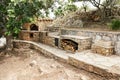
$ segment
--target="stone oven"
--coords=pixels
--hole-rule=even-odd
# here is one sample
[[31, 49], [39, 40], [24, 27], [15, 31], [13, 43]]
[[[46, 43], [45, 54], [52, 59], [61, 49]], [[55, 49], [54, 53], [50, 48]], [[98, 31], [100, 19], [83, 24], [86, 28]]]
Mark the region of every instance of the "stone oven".
[[31, 23], [30, 25], [30, 23], [26, 23], [23, 27], [23, 28], [19, 34], [19, 38], [23, 40], [26, 40], [38, 42], [39, 40], [39, 32], [40, 34], [39, 28], [35, 23]]
[[37, 31], [38, 31], [38, 26], [35, 24], [31, 24], [30, 27], [31, 32], [32, 30]]
[[[25, 23], [22, 27], [22, 29], [19, 35], [19, 38], [23, 40], [26, 40], [38, 42], [45, 42], [45, 38], [47, 38], [44, 36], [47, 36], [47, 32], [44, 32], [44, 30], [46, 26], [51, 24], [53, 20], [51, 19], [46, 19], [42, 18], [42, 19], [35, 20], [37, 21], [34, 23]], [[43, 35], [44, 34], [46, 35]]]

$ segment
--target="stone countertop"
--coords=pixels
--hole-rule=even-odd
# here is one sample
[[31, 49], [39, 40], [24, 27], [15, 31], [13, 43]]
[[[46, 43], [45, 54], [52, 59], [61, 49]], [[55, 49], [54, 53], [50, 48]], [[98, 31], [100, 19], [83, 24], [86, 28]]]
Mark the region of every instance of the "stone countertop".
[[38, 33], [42, 31], [32, 30], [20, 30], [23, 32], [38, 32]]
[[82, 39], [90, 39], [90, 37], [79, 36], [71, 35], [61, 35], [61, 37], [71, 38]]
[[96, 30], [84, 29], [73, 29], [63, 28], [60, 30], [67, 30], [78, 31], [89, 32], [102, 33], [109, 33], [116, 34], [120, 34], [120, 31], [110, 31], [112, 30], [108, 31]]
[[57, 32], [50, 32], [52, 33], [48, 33], [48, 36], [56, 38], [60, 38], [59, 33]]

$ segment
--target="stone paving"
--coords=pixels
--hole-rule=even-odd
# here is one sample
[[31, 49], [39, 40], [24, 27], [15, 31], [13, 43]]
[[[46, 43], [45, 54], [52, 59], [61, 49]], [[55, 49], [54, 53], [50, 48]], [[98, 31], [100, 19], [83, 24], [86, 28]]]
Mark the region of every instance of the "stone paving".
[[62, 61], [69, 63], [72, 65], [76, 66], [78, 68], [82, 68], [90, 72], [91, 72], [95, 73], [104, 77], [113, 78], [115, 79], [113, 80], [119, 80], [120, 78], [120, 57], [115, 55], [109, 56], [110, 57], [99, 55], [100, 54], [95, 54], [93, 53], [89, 50], [88, 50], [81, 52], [77, 52], [74, 54], [72, 54], [68, 52], [61, 50], [57, 48], [51, 47], [47, 45], [41, 43], [37, 43], [28, 41], [16, 40], [14, 40], [14, 43], [24, 43], [22, 44], [28, 43], [26, 44], [31, 44], [34, 49], [38, 50], [44, 54], [45, 55], [59, 60]]

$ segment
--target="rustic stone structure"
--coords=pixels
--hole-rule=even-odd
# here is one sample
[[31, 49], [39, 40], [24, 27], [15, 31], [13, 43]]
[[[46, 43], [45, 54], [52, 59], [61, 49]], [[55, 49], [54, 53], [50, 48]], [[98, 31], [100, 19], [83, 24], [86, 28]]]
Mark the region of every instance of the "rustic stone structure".
[[53, 19], [42, 18], [37, 20], [37, 24], [39, 27], [39, 31], [44, 31], [48, 25], [51, 25], [53, 21]]
[[[26, 26], [30, 25], [28, 26], [30, 27], [26, 27], [22, 28], [24, 29], [22, 33], [21, 31], [20, 39], [25, 40], [35, 41], [39, 42], [55, 47], [63, 49], [67, 51], [71, 51], [74, 52], [79, 51], [77, 52], [82, 51], [87, 49], [91, 49], [91, 44], [92, 46], [92, 51], [96, 53], [99, 53], [105, 55], [112, 55], [113, 53], [117, 55], [120, 55], [120, 33], [118, 32], [112, 32], [108, 31], [110, 32], [104, 31], [96, 31], [80, 30], [75, 29], [63, 28], [61, 30], [61, 28], [57, 30], [59, 34], [57, 35], [55, 35], [55, 34], [51, 36], [52, 35], [47, 35], [52, 32], [50, 30], [46, 31], [40, 31], [40, 30], [39, 26], [35, 25], [36, 24], [26, 24]], [[111, 41], [112, 47], [111, 46], [109, 47], [104, 46], [103, 48], [103, 46], [99, 46], [95, 44], [92, 44], [99, 40], [108, 41], [106, 42]], [[55, 30], [56, 33], [56, 27], [54, 31], [53, 29], [52, 34]], [[105, 44], [107, 43], [102, 43], [102, 45]], [[51, 27], [48, 29], [52, 29]], [[25, 30], [27, 31], [24, 31]]]
[[69, 29], [61, 29], [61, 33], [59, 34], [64, 35], [71, 35], [82, 36], [91, 37], [92, 39], [92, 43], [93, 43], [100, 40], [109, 41], [111, 41], [112, 45], [114, 48], [114, 54], [119, 55], [120, 55], [120, 32], [116, 32], [104, 31], [99, 31], [85, 30]]
[[45, 43], [45, 40], [48, 35], [48, 32], [44, 31], [41, 31], [39, 34], [39, 42], [44, 43]]
[[[81, 51], [86, 50], [91, 48], [91, 44], [92, 40], [90, 37], [76, 36], [70, 35], [61, 35], [60, 39], [61, 37], [61, 47], [66, 50], [69, 50], [74, 52], [77, 51]], [[63, 41], [68, 41], [72, 43], [67, 43]]]
[[30, 31], [23, 30], [19, 33], [19, 37], [21, 40], [25, 40], [32, 41], [39, 42], [39, 36], [40, 32], [38, 31]]
[[22, 30], [26, 30], [29, 31], [34, 30], [39, 31], [39, 27], [35, 24], [37, 23], [25, 23], [22, 28]]
[[101, 54], [106, 56], [111, 55], [114, 53], [114, 49], [112, 45], [112, 42], [110, 41], [106, 41], [98, 40], [100, 41], [96, 41], [92, 46], [92, 51], [95, 53]]
[[[43, 32], [44, 29], [42, 29], [46, 27], [44, 26], [46, 26], [52, 22], [54, 20], [50, 19], [38, 19], [37, 22], [33, 23], [26, 23], [23, 25], [22, 30], [19, 34], [19, 38], [23, 40], [27, 40], [31, 41], [40, 42], [38, 41], [43, 42], [44, 41], [44, 37], [48, 35], [47, 34], [44, 30]], [[43, 24], [45, 25], [42, 25]]]
[[53, 47], [59, 48], [60, 37], [58, 36], [49, 36], [45, 37], [45, 42], [44, 43]]

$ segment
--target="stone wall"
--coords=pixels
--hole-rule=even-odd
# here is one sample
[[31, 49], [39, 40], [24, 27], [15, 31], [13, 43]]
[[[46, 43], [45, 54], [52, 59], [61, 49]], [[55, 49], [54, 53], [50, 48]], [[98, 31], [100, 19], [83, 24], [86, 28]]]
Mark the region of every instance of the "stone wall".
[[112, 44], [114, 47], [115, 54], [120, 55], [120, 32], [115, 32], [101, 31], [94, 31], [82, 30], [78, 30], [74, 29], [76, 30], [66, 29], [61, 29], [61, 35], [73, 35], [82, 36], [91, 37], [92, 39], [93, 44], [95, 41], [101, 40], [108, 41], [112, 41]]
[[39, 27], [39, 31], [44, 31], [48, 25], [51, 25], [53, 21], [52, 19], [38, 19], [37, 24]]
[[39, 33], [41, 32], [37, 31], [30, 31], [22, 30], [19, 34], [19, 39], [24, 40], [32, 41], [39, 42]]
[[91, 48], [92, 52], [103, 55], [107, 56], [115, 54], [114, 53], [114, 47], [112, 46], [112, 42], [111, 41], [107, 41], [99, 40], [100, 41], [96, 41], [94, 44], [93, 43]]
[[33, 23], [25, 23], [22, 27], [23, 30], [27, 30], [30, 31], [30, 26], [33, 24], [35, 24], [38, 28], [37, 32], [38, 31], [44, 31], [48, 25], [51, 25], [53, 21], [52, 19], [39, 19]]
[[44, 30], [51, 32], [58, 32], [60, 29], [60, 27], [55, 27], [51, 26], [49, 27], [50, 26], [46, 27], [46, 29]]
[[[46, 36], [45, 38], [45, 42], [44, 43], [53, 47], [54, 47], [58, 48], [59, 46], [59, 44], [60, 38], [52, 36]], [[58, 39], [57, 43], [56, 41], [55, 43], [55, 39]], [[56, 46], [56, 44], [57, 44], [57, 45]]]

